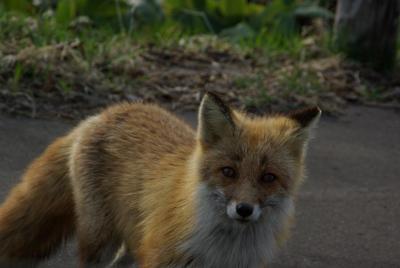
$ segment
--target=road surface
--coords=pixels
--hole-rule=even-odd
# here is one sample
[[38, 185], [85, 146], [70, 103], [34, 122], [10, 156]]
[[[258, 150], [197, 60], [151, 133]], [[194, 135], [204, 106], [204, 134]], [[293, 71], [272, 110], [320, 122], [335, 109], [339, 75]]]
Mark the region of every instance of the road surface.
[[[350, 107], [344, 116], [338, 119], [323, 118], [317, 131], [317, 135], [311, 144], [308, 157], [308, 178], [300, 194], [297, 209], [297, 222], [292, 238], [277, 257], [273, 266], [277, 268], [294, 267], [400, 267], [400, 114], [393, 111], [362, 107]], [[11, 187], [17, 183], [19, 177], [28, 163], [44, 149], [48, 143], [71, 128], [70, 124], [53, 121], [18, 119], [0, 116], [0, 200], [4, 199]], [[42, 264], [40, 268], [58, 267], [63, 268], [76, 267], [76, 250], [74, 240], [68, 246], [47, 262]], [[194, 126], [195, 114], [187, 114], [183, 116]]]

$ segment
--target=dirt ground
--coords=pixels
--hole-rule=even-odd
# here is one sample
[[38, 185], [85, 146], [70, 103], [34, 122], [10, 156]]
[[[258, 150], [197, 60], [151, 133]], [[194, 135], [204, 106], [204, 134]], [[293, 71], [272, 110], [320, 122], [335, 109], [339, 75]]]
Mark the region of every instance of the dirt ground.
[[[399, 230], [400, 214], [400, 199], [399, 195], [400, 181], [400, 113], [390, 110], [352, 106], [344, 111], [345, 115], [337, 119], [323, 117], [309, 151], [308, 162], [309, 176], [301, 192], [297, 207], [297, 224], [292, 237], [285, 249], [278, 255], [272, 267], [280, 268], [287, 267], [400, 267], [400, 234]], [[6, 116], [0, 116], [0, 200], [4, 199], [11, 187], [17, 183], [19, 177], [28, 163], [43, 150], [50, 141], [69, 130], [72, 125], [56, 121], [17, 119]], [[39, 268], [60, 267], [76, 267], [76, 251], [74, 241]], [[183, 116], [194, 126], [195, 114], [186, 112]]]

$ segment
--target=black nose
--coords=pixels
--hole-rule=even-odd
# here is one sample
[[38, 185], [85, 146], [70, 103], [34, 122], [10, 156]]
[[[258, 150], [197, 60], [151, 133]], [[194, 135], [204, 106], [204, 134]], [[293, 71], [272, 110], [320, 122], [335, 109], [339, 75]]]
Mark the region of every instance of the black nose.
[[238, 205], [237, 203], [236, 209], [237, 213], [242, 217], [245, 218], [251, 215], [253, 211], [253, 206], [251, 204], [245, 203], [239, 203]]

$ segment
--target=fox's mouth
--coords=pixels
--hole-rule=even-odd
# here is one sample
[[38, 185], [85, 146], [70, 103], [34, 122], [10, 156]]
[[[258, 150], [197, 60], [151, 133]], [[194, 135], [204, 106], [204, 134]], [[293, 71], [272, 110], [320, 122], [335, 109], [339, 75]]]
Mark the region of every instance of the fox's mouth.
[[236, 221], [241, 224], [247, 224], [253, 221], [251, 220], [246, 218], [242, 219], [244, 218], [239, 218], [237, 219], [233, 219]]

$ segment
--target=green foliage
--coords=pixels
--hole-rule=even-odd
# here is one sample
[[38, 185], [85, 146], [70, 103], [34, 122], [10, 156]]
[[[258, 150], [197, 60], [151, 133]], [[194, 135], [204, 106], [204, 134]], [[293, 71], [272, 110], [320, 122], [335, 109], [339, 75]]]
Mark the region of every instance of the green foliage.
[[[31, 0], [2, 0], [0, 10], [18, 12], [39, 18], [40, 31], [32, 33], [33, 39], [40, 43], [42, 39], [52, 38], [60, 40], [71, 34], [69, 27], [76, 22], [78, 18], [87, 17], [93, 26], [104, 29], [112, 29], [116, 32], [126, 32], [138, 38], [167, 42], [168, 38], [175, 40], [182, 36], [203, 33], [216, 34], [233, 42], [244, 46], [264, 48], [269, 51], [274, 50], [286, 50], [296, 54], [301, 45], [299, 18], [312, 18], [317, 17], [329, 19], [333, 16], [328, 10], [318, 6], [317, 1], [305, 0], [272, 0], [265, 4], [250, 3], [246, 0], [164, 0], [160, 6], [158, 0], [146, 0], [135, 6], [128, 4], [127, 0], [52, 0], [42, 1], [40, 5], [33, 5]], [[51, 10], [52, 16], [44, 16]], [[5, 29], [5, 31], [12, 31], [12, 29]]]
[[310, 17], [308, 18], [318, 17], [328, 19], [333, 19], [333, 14], [328, 10], [324, 8], [320, 7], [316, 5], [302, 5], [297, 8], [296, 9], [294, 13], [296, 16], [303, 17]]
[[375, 87], [367, 86], [363, 85], [365, 86], [361, 86], [360, 90], [361, 94], [366, 100], [374, 102], [382, 101], [384, 97], [383, 92], [384, 94], [385, 90], [383, 87]]
[[77, 7], [80, 1], [71, 0], [60, 0], [57, 7], [56, 14], [57, 21], [60, 23], [65, 24], [69, 22], [74, 18], [76, 17], [77, 13]]
[[[100, 24], [105, 22], [123, 27], [122, 23], [126, 21], [131, 11], [131, 6], [124, 0], [58, 0], [55, 6], [55, 15], [58, 23], [66, 25], [70, 23], [79, 16], [87, 16], [92, 20]], [[48, 10], [52, 8], [51, 3], [55, 1], [42, 1], [41, 5], [34, 6], [30, 0], [3, 0], [4, 2], [0, 4], [0, 8], [7, 11], [11, 11], [23, 13], [30, 15], [34, 15], [39, 13], [44, 10]]]
[[248, 20], [248, 18], [256, 14], [258, 14], [264, 9], [263, 5], [248, 3], [247, 0], [222, 0], [218, 1], [214, 0], [165, 0], [163, 5], [166, 15], [181, 22], [184, 25], [202, 31], [219, 32], [227, 28], [232, 27], [241, 22]]
[[33, 12], [34, 10], [34, 8], [31, 1], [23, 0], [2, 0], [0, 3], [0, 9], [17, 11], [23, 13], [29, 14]]
[[144, 1], [136, 6], [135, 7], [133, 11], [133, 18], [132, 22], [135, 23], [135, 27], [146, 25], [153, 25], [162, 22], [164, 18], [164, 14], [160, 5], [154, 0], [147, 0], [149, 1]]
[[64, 24], [70, 23], [74, 19], [79, 16], [87, 16], [92, 20], [100, 24], [105, 22], [117, 25], [117, 24], [122, 28], [124, 28], [123, 21], [128, 15], [130, 8], [126, 1], [120, 0], [100, 0], [96, 1], [86, 0], [59, 0], [56, 10], [56, 17], [58, 22]]
[[226, 38], [234, 42], [249, 46], [264, 47], [270, 49], [276, 49], [296, 51], [299, 47], [300, 31], [299, 18], [317, 18], [329, 19], [333, 16], [331, 12], [317, 5], [316, 1], [286, 0], [272, 0], [266, 5], [251, 3], [245, 0], [165, 0], [164, 5], [164, 9], [167, 17], [180, 22], [187, 29], [196, 33], [200, 32], [217, 33], [222, 37]]
[[220, 36], [225, 37], [231, 40], [236, 42], [248, 39], [253, 39], [256, 35], [256, 33], [253, 28], [248, 25], [250, 24], [244, 23], [238, 23], [238, 24], [230, 28], [225, 29], [220, 32]]

